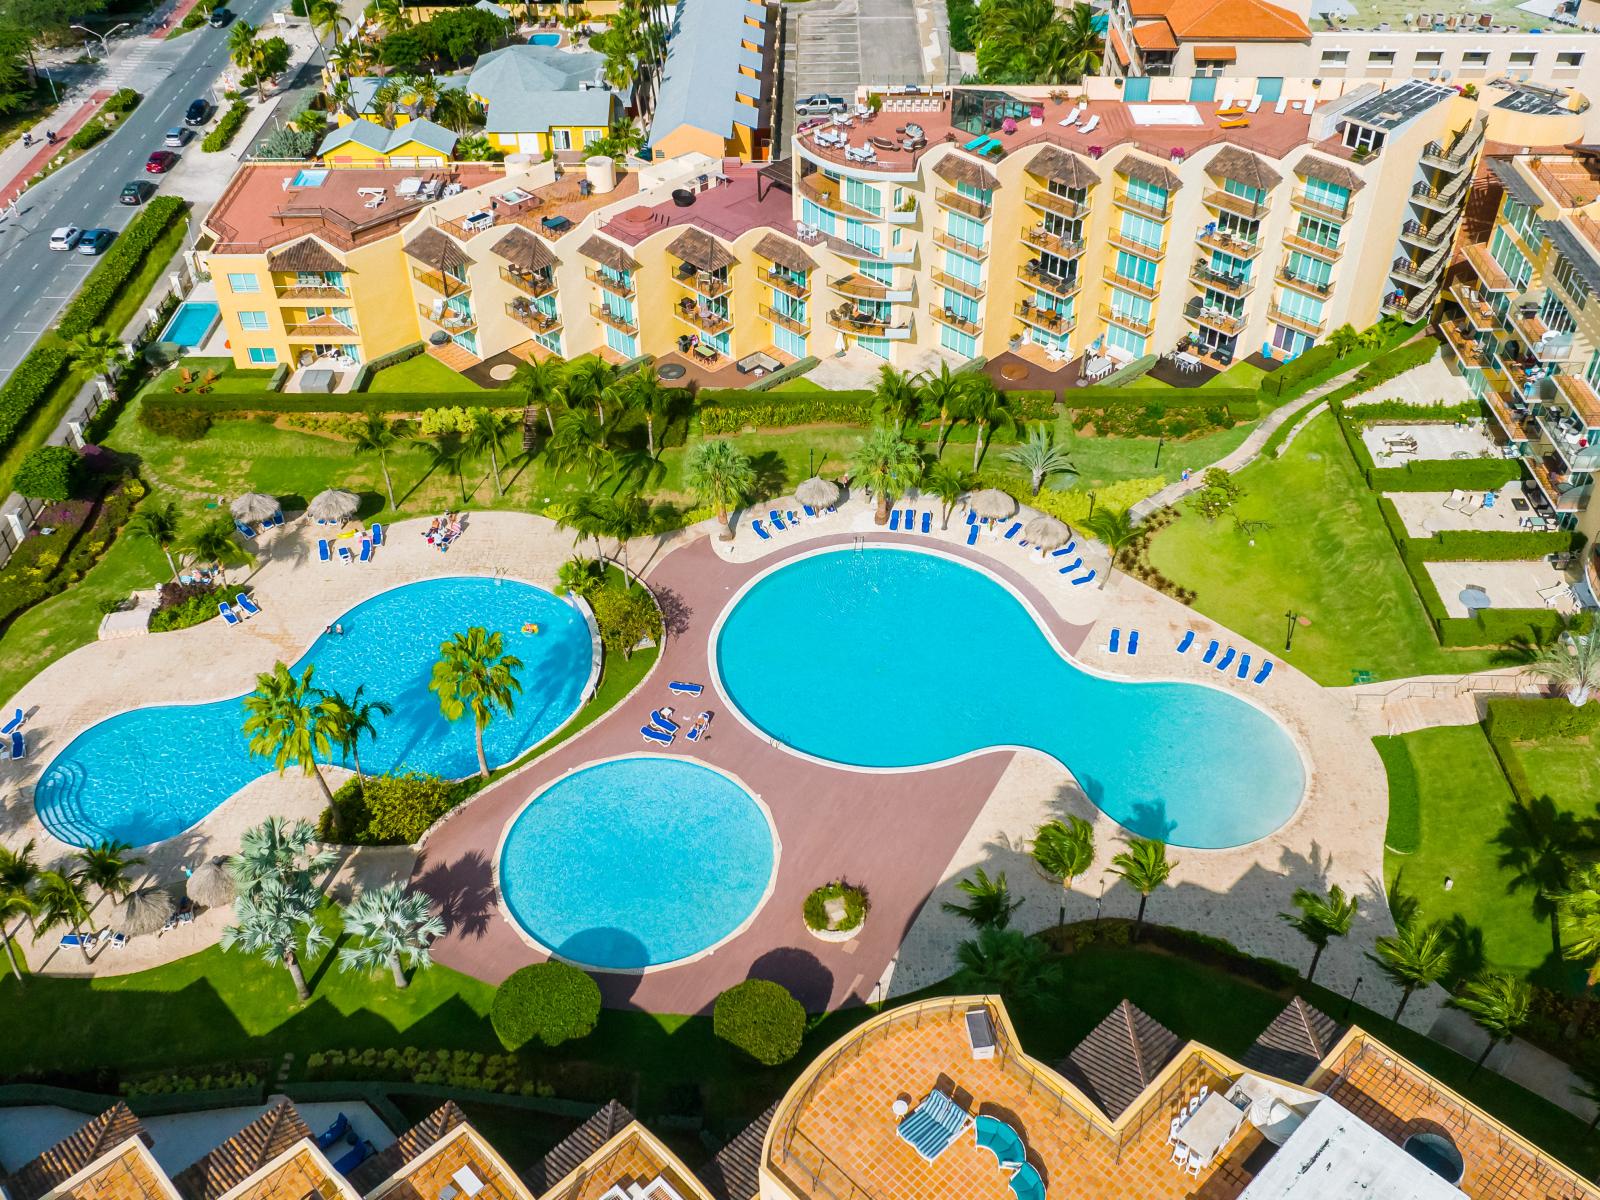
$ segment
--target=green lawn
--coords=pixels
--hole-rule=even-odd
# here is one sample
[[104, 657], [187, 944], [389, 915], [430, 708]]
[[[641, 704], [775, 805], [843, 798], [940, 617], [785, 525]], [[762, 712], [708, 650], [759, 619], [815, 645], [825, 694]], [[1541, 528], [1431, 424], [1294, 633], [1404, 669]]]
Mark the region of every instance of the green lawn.
[[1241, 360], [1233, 364], [1225, 370], [1205, 382], [1201, 388], [1224, 389], [1255, 389], [1266, 375], [1266, 371], [1245, 360]]
[[[409, 359], [374, 373], [367, 390], [374, 393], [412, 393], [435, 392], [468, 393], [484, 396], [495, 395], [493, 391], [479, 387], [466, 377], [452, 370], [427, 354], [419, 354]], [[514, 397], [507, 400], [514, 403]]]
[[1445, 651], [1439, 647], [1378, 511], [1375, 496], [1362, 482], [1330, 416], [1316, 417], [1280, 458], [1257, 461], [1237, 476], [1247, 493], [1239, 515], [1254, 524], [1244, 533], [1228, 518], [1210, 524], [1189, 510], [1151, 542], [1150, 561], [1169, 578], [1198, 592], [1196, 609], [1273, 650], [1283, 646], [1287, 612], [1294, 611], [1311, 622], [1297, 629], [1290, 661], [1320, 682], [1330, 685], [1350, 684], [1352, 670], [1367, 669], [1379, 677], [1474, 671], [1490, 665], [1490, 651]]
[[1556, 806], [1590, 820], [1597, 816], [1596, 804], [1600, 797], [1600, 761], [1593, 736], [1578, 736], [1570, 739], [1501, 743], [1506, 769], [1523, 795], [1538, 798], [1549, 797]]

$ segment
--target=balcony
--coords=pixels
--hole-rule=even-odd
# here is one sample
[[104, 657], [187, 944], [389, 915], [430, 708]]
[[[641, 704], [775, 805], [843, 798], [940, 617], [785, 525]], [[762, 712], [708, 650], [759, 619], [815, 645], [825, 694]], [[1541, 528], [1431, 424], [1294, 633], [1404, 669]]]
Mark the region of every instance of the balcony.
[[1202, 258], [1195, 261], [1190, 273], [1190, 279], [1195, 285], [1215, 289], [1233, 297], [1243, 297], [1253, 290], [1254, 282], [1246, 275], [1234, 275], [1216, 271], [1210, 267], [1206, 259]]
[[1197, 235], [1196, 241], [1201, 246], [1208, 249], [1224, 252], [1239, 258], [1250, 259], [1255, 257], [1263, 247], [1259, 241], [1249, 241], [1219, 229]]
[[1278, 268], [1274, 276], [1276, 282], [1284, 286], [1321, 298], [1326, 298], [1331, 292], [1333, 285], [1329, 282], [1315, 282], [1296, 275], [1285, 265]]
[[1450, 295], [1463, 310], [1467, 321], [1476, 332], [1493, 332], [1499, 330], [1499, 321], [1494, 309], [1462, 282], [1458, 280], [1450, 285]]
[[1196, 297], [1185, 306], [1184, 315], [1187, 320], [1219, 331], [1230, 336], [1237, 335], [1244, 327], [1245, 322], [1242, 315], [1237, 315], [1220, 308], [1204, 304], [1202, 298]]
[[553, 313], [547, 313], [534, 305], [520, 300], [515, 300], [504, 305], [506, 313], [521, 324], [538, 333], [551, 333], [561, 328], [560, 317]]
[[1420, 246], [1431, 252], [1445, 248], [1450, 241], [1453, 230], [1448, 220], [1436, 220], [1430, 225], [1424, 225], [1421, 221], [1409, 220], [1403, 224], [1401, 232], [1402, 239], [1412, 244]]
[[1027, 324], [1053, 334], [1059, 335], [1071, 331], [1076, 325], [1076, 319], [1059, 310], [1037, 306], [1026, 300], [1015, 305], [1013, 311], [1015, 316]]
[[1082, 239], [1065, 239], [1058, 235], [1049, 232], [1041, 226], [1023, 230], [1021, 239], [1030, 246], [1053, 254], [1064, 259], [1075, 259], [1084, 253], [1085, 243]]
[[1541, 362], [1563, 362], [1573, 357], [1574, 335], [1569, 331], [1557, 331], [1550, 329], [1535, 312], [1526, 312], [1514, 306], [1508, 314], [1511, 328], [1526, 345], [1528, 355]]
[[797, 299], [804, 299], [810, 295], [809, 276], [796, 279], [790, 275], [769, 270], [765, 268], [759, 268], [756, 275], [760, 281], [778, 291]]
[[1403, 257], [1398, 257], [1392, 261], [1390, 274], [1394, 278], [1414, 286], [1425, 287], [1435, 282], [1444, 263], [1444, 255], [1436, 255], [1419, 263]]
[[630, 336], [637, 336], [639, 332], [639, 326], [614, 310], [608, 305], [598, 305], [590, 304], [589, 310], [592, 317], [609, 327]]
[[592, 268], [585, 268], [584, 274], [587, 280], [609, 293], [624, 298], [631, 298], [637, 293], [631, 279], [631, 275], [623, 278], [627, 281]]
[[880, 316], [859, 310], [849, 305], [828, 312], [826, 318], [830, 327], [851, 335], [885, 338], [891, 340], [904, 340], [910, 338], [911, 328], [909, 323], [895, 325]]
[[1524, 461], [1548, 501], [1557, 511], [1573, 513], [1580, 511], [1589, 490], [1581, 485], [1571, 482], [1565, 474], [1553, 469], [1547, 461], [1538, 457], [1527, 457]]
[[1136, 317], [1128, 313], [1117, 311], [1107, 304], [1100, 304], [1099, 309], [1099, 314], [1102, 319], [1145, 336], [1150, 335], [1153, 331], [1153, 321]]
[[1504, 293], [1518, 290], [1502, 267], [1493, 259], [1486, 244], [1474, 243], [1465, 248], [1464, 257], [1476, 274], [1484, 290], [1494, 293]]
[[1584, 377], [1563, 372], [1553, 377], [1557, 392], [1570, 406], [1575, 416], [1588, 430], [1600, 430], [1600, 396]]
[[952, 309], [944, 308], [937, 304], [929, 303], [928, 308], [929, 315], [938, 322], [955, 329], [963, 333], [975, 336], [981, 332], [981, 323], [975, 320], [970, 320], [955, 313]]
[[1286, 234], [1283, 239], [1284, 247], [1297, 250], [1329, 262], [1337, 262], [1342, 255], [1342, 249], [1336, 246], [1330, 246], [1304, 238], [1294, 234]]
[[884, 219], [882, 211], [870, 211], [848, 203], [843, 200], [839, 183], [817, 173], [802, 176], [797, 186], [802, 196], [811, 200], [823, 208], [840, 215], [866, 221], [880, 221]]
[[1138, 197], [1125, 190], [1120, 190], [1114, 193], [1113, 202], [1118, 207], [1161, 221], [1169, 220], [1172, 209], [1172, 200], [1170, 196], [1163, 202], [1156, 202], [1142, 197]]
[[504, 281], [531, 298], [538, 298], [552, 294], [555, 290], [555, 284], [552, 276], [547, 272], [524, 273], [502, 266], [499, 270], [499, 276]]
[[937, 288], [948, 289], [970, 298], [979, 299], [983, 297], [986, 290], [983, 284], [970, 282], [933, 269], [930, 273], [930, 282]]
[[1463, 366], [1478, 369], [1488, 369], [1493, 365], [1489, 352], [1477, 340], [1472, 329], [1464, 322], [1442, 322], [1440, 328], [1447, 342]]
[[1106, 282], [1118, 288], [1147, 299], [1155, 299], [1159, 294], [1159, 287], [1153, 284], [1147, 284], [1134, 278], [1118, 273], [1114, 265], [1108, 264], [1105, 268], [1103, 277]]
[[466, 280], [431, 269], [412, 267], [413, 278], [435, 293], [448, 298], [466, 293], [472, 289]]
[[829, 289], [839, 294], [858, 299], [885, 301], [893, 303], [904, 303], [912, 300], [914, 291], [910, 288], [898, 288], [864, 276], [853, 273], [827, 281]]
[[1070, 219], [1078, 219], [1088, 212], [1088, 204], [1047, 190], [1030, 187], [1024, 190], [1024, 200], [1029, 206]]
[[966, 215], [978, 220], [987, 220], [992, 213], [991, 204], [946, 188], [938, 188], [935, 192], [935, 203], [939, 207]]
[[709, 335], [718, 335], [731, 329], [732, 322], [728, 314], [697, 303], [692, 298], [684, 297], [673, 309], [674, 315], [696, 329]]
[[1470, 164], [1476, 151], [1483, 141], [1485, 130], [1484, 124], [1476, 123], [1460, 132], [1448, 147], [1437, 141], [1430, 141], [1425, 145], [1421, 157], [1423, 164], [1435, 169], [1454, 172], [1462, 169]]
[[[436, 305], [417, 304], [417, 311], [423, 319], [452, 334], [457, 334], [477, 329], [476, 315], [470, 312], [464, 313], [446, 306], [442, 308]], [[313, 325], [301, 328], [308, 330], [303, 336], [311, 337], [320, 326]], [[290, 336], [295, 337], [294, 327], [290, 329]], [[322, 326], [323, 331], [327, 333], [328, 327]]]
[[1202, 202], [1208, 207], [1233, 213], [1249, 219], [1260, 219], [1267, 211], [1267, 206], [1263, 203], [1252, 201], [1246, 197], [1227, 192], [1219, 189], [1205, 191]]
[[1342, 222], [1348, 218], [1350, 209], [1350, 202], [1338, 203], [1312, 196], [1303, 189], [1294, 192], [1291, 198], [1291, 203], [1296, 209], [1314, 216]]
[[1289, 314], [1275, 302], [1269, 306], [1268, 315], [1270, 320], [1313, 336], [1320, 336], [1326, 327], [1326, 318], [1314, 321], [1295, 315]]
[[1518, 413], [1512, 408], [1505, 395], [1497, 391], [1489, 391], [1483, 397], [1485, 403], [1510, 440], [1515, 443], [1527, 443], [1536, 440], [1536, 429], [1526, 422], [1524, 415]]
[[346, 287], [329, 284], [302, 284], [297, 282], [291, 284], [275, 285], [275, 292], [278, 299], [286, 301], [324, 301], [349, 300], [350, 294]]
[[1028, 263], [1019, 268], [1018, 277], [1023, 283], [1057, 297], [1065, 299], [1074, 295], [1081, 290], [1081, 277], [1076, 275], [1069, 277], [1060, 277], [1047, 274], [1033, 267]]
[[980, 259], [986, 258], [989, 252], [986, 246], [972, 243], [957, 237], [947, 229], [935, 229], [932, 234], [932, 239], [936, 245], [955, 252], [969, 258]]
[[1380, 302], [1380, 311], [1386, 314], [1398, 316], [1407, 321], [1418, 321], [1428, 314], [1438, 293], [1438, 288], [1430, 286], [1411, 300], [1406, 299], [1403, 291], [1398, 290], [1387, 293]]
[[1108, 236], [1107, 241], [1110, 246], [1122, 249], [1139, 256], [1149, 259], [1159, 260], [1165, 257], [1166, 250], [1164, 244], [1160, 246], [1152, 246], [1129, 238], [1119, 233], [1115, 233]]
[[1467, 191], [1466, 183], [1470, 177], [1464, 174], [1442, 188], [1433, 188], [1422, 182], [1418, 182], [1413, 188], [1410, 195], [1411, 200], [1438, 212], [1448, 212], [1457, 206]]
[[687, 263], [681, 263], [673, 272], [674, 281], [703, 297], [714, 298], [722, 296], [731, 291], [732, 283], [726, 276], [712, 272], [703, 271]]
[[802, 335], [809, 334], [809, 325], [801, 319], [765, 304], [760, 304], [758, 308], [759, 316], [773, 324]]
[[[291, 339], [298, 340], [325, 341], [337, 338], [347, 339], [357, 337], [357, 332], [354, 327], [330, 317], [322, 317], [311, 321], [303, 321], [286, 324], [286, 336]], [[432, 319], [426, 307], [419, 305], [419, 309], [423, 315]]]

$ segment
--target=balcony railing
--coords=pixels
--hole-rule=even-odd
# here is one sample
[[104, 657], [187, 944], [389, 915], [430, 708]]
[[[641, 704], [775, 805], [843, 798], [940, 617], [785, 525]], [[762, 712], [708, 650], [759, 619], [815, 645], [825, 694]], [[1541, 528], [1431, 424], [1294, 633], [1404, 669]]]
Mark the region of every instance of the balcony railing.
[[1402, 227], [1401, 235], [1403, 239], [1431, 250], [1441, 249], [1448, 242], [1450, 233], [1449, 222], [1445, 220], [1437, 220], [1430, 225], [1426, 225], [1416, 220], [1408, 220]]
[[841, 215], [869, 221], [880, 221], [884, 219], [882, 211], [873, 211], [858, 207], [843, 200], [838, 184], [819, 174], [810, 174], [802, 177], [798, 185], [801, 194], [824, 208]]
[[1243, 317], [1214, 306], [1204, 304], [1202, 298], [1196, 297], [1185, 306], [1184, 314], [1186, 319], [1219, 331], [1231, 336], [1241, 332], [1245, 323]]
[[511, 317], [532, 330], [543, 333], [553, 332], [561, 327], [560, 317], [555, 314], [545, 312], [532, 304], [523, 304], [513, 301], [505, 304], [505, 311]]
[[1444, 255], [1438, 255], [1417, 263], [1403, 257], [1398, 257], [1391, 262], [1391, 276], [1419, 287], [1424, 287], [1432, 283], [1438, 276], [1443, 263]]
[[947, 229], [935, 229], [932, 236], [934, 243], [943, 248], [948, 249], [967, 257], [978, 259], [986, 258], [989, 252], [986, 246], [969, 242], [956, 236]]
[[937, 287], [951, 290], [968, 297], [976, 299], [980, 298], [986, 293], [983, 284], [967, 281], [934, 269], [930, 274], [930, 282]]
[[674, 278], [676, 282], [700, 295], [712, 298], [723, 296], [731, 291], [732, 283], [727, 277], [700, 270], [687, 263], [682, 263], [674, 271]]
[[1231, 296], [1241, 297], [1253, 290], [1254, 284], [1248, 275], [1235, 275], [1217, 271], [1211, 268], [1207, 260], [1203, 258], [1196, 260], [1190, 274], [1191, 281], [1200, 286], [1215, 289]]
[[1560, 372], [1553, 378], [1557, 391], [1573, 410], [1574, 414], [1584, 425], [1586, 429], [1595, 430], [1600, 429], [1600, 397], [1586, 379], [1581, 376]]
[[1220, 229], [1199, 233], [1196, 239], [1200, 246], [1230, 254], [1236, 257], [1249, 259], [1258, 254], [1263, 247], [1259, 241], [1247, 241]]
[[631, 275], [628, 282], [624, 282], [613, 276], [592, 268], [586, 268], [584, 273], [587, 280], [610, 293], [625, 298], [632, 298], [636, 293], [635, 287], [631, 281]]
[[1423, 182], [1418, 182], [1412, 189], [1410, 198], [1436, 210], [1445, 211], [1454, 208], [1467, 191], [1466, 183], [1470, 177], [1463, 175], [1442, 188], [1433, 188]]
[[552, 294], [555, 290], [554, 278], [544, 273], [534, 273], [528, 274], [517, 272], [503, 266], [498, 269], [500, 278], [529, 297], [537, 298]]
[[882, 317], [865, 313], [847, 305], [826, 313], [827, 324], [843, 332], [861, 336], [881, 337], [896, 340], [910, 338], [910, 323], [895, 325]]
[[1024, 198], [1027, 205], [1074, 220], [1084, 215], [1088, 209], [1087, 203], [1074, 200], [1068, 197], [1043, 189], [1030, 187], [1025, 189]]
[[826, 281], [830, 290], [855, 298], [874, 300], [887, 300], [891, 290], [888, 284], [862, 275], [852, 273]]
[[608, 326], [630, 336], [637, 336], [640, 327], [635, 323], [630, 321], [607, 305], [597, 305], [591, 304], [588, 309], [595, 319]]
[[1157, 202], [1144, 197], [1136, 196], [1126, 190], [1118, 190], [1113, 197], [1113, 201], [1118, 207], [1165, 222], [1171, 215], [1173, 204], [1172, 198], [1168, 196], [1163, 202]]
[[1337, 262], [1342, 255], [1342, 248], [1335, 246], [1329, 246], [1292, 234], [1286, 234], [1283, 239], [1285, 247], [1303, 252], [1330, 262]]
[[1487, 391], [1483, 397], [1484, 401], [1509, 438], [1514, 442], [1522, 443], [1534, 440], [1535, 429], [1525, 422], [1523, 415], [1517, 413], [1511, 406], [1506, 396], [1497, 391]]
[[729, 316], [715, 310], [698, 305], [687, 299], [673, 307], [673, 312], [677, 317], [699, 330], [711, 335], [720, 334], [732, 328], [732, 322]]
[[1313, 196], [1304, 190], [1298, 190], [1293, 193], [1291, 200], [1294, 207], [1312, 215], [1340, 221], [1344, 221], [1349, 216], [1350, 204], [1348, 200], [1341, 203]]
[[1493, 308], [1476, 295], [1464, 282], [1457, 280], [1450, 285], [1450, 295], [1463, 310], [1474, 331], [1489, 332], [1499, 329], [1499, 320]]
[[1166, 251], [1165, 246], [1152, 246], [1127, 237], [1119, 233], [1115, 233], [1108, 236], [1107, 240], [1109, 245], [1122, 249], [1145, 258], [1158, 260], [1164, 258]]
[[347, 287], [327, 284], [306, 284], [295, 283], [274, 286], [277, 299], [289, 301], [316, 301], [325, 300], [329, 301], [349, 299], [350, 294]]
[[1076, 323], [1075, 318], [1057, 309], [1041, 307], [1027, 302], [1020, 302], [1013, 307], [1014, 315], [1027, 324], [1055, 334], [1067, 333], [1074, 328]]
[[1067, 298], [1080, 291], [1082, 285], [1080, 276], [1063, 277], [1050, 275], [1025, 264], [1019, 271], [1019, 279], [1026, 284], [1060, 298]]
[[1064, 259], [1074, 259], [1083, 254], [1086, 245], [1083, 239], [1065, 239], [1040, 227], [1024, 229], [1021, 235], [1023, 241], [1030, 246], [1046, 251]]
[[1259, 219], [1266, 214], [1267, 208], [1265, 203], [1250, 200], [1249, 198], [1219, 189], [1205, 191], [1202, 202], [1209, 207], [1230, 212], [1251, 219]]
[[1325, 299], [1331, 292], [1333, 285], [1329, 282], [1312, 281], [1296, 275], [1286, 266], [1280, 266], [1275, 273], [1275, 280], [1281, 285]]
[[990, 204], [973, 197], [945, 188], [938, 188], [935, 192], [935, 202], [939, 207], [954, 211], [981, 220], [986, 220], [993, 212]]
[[1512, 328], [1525, 344], [1528, 356], [1543, 362], [1561, 362], [1573, 357], [1574, 334], [1569, 331], [1551, 330], [1536, 313], [1525, 313], [1514, 305], [1508, 314]]
[[1316, 336], [1322, 333], [1327, 323], [1326, 318], [1314, 321], [1287, 312], [1275, 302], [1269, 306], [1268, 317], [1273, 321], [1293, 329]]
[[758, 308], [759, 315], [770, 322], [796, 333], [803, 335], [809, 333], [809, 325], [805, 322], [794, 316], [766, 304], [760, 304]]
[[465, 280], [430, 269], [412, 267], [413, 278], [441, 296], [452, 297], [471, 291], [471, 285]]
[[[420, 316], [442, 329], [454, 334], [469, 331], [477, 327], [477, 316], [470, 312], [464, 314], [447, 306], [441, 309], [425, 304], [418, 304], [417, 308]], [[308, 332], [301, 336], [310, 336], [318, 327], [307, 327]], [[328, 332], [328, 327], [322, 326], [323, 332]], [[292, 329], [289, 336], [296, 336]]]
[[1147, 319], [1139, 318], [1127, 313], [1114, 310], [1109, 304], [1101, 304], [1099, 308], [1099, 313], [1102, 319], [1144, 335], [1148, 335], [1153, 332], [1153, 321]]
[[1446, 340], [1458, 358], [1465, 366], [1482, 369], [1489, 368], [1492, 364], [1489, 353], [1477, 340], [1472, 329], [1463, 322], [1442, 322], [1440, 326]]
[[1103, 277], [1107, 283], [1146, 299], [1155, 299], [1159, 294], [1159, 287], [1119, 273], [1113, 264], [1107, 264]]
[[[348, 338], [357, 336], [357, 330], [348, 324], [324, 319], [316, 323], [306, 322], [289, 323], [286, 327], [286, 336], [292, 339], [321, 341], [336, 338]], [[424, 306], [418, 305], [424, 316], [430, 315]]]
[[980, 322], [963, 317], [957, 314], [951, 309], [930, 303], [928, 307], [929, 314], [937, 321], [961, 332], [976, 336], [980, 332], [982, 327]]
[[760, 281], [787, 295], [799, 299], [809, 296], [810, 290], [809, 276], [798, 281], [788, 274], [772, 271], [765, 268], [758, 268], [757, 275]]
[[1500, 293], [1516, 291], [1516, 287], [1503, 268], [1495, 261], [1484, 243], [1474, 243], [1466, 247], [1463, 256], [1477, 275], [1483, 288], [1488, 292]]

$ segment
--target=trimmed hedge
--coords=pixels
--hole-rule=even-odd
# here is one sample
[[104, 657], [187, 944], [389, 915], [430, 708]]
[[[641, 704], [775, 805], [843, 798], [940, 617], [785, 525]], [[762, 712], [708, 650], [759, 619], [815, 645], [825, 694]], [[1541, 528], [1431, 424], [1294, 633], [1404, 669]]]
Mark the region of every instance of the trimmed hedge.
[[1536, 740], [1550, 738], [1571, 738], [1589, 735], [1600, 727], [1600, 705], [1590, 704], [1576, 707], [1563, 698], [1519, 698], [1491, 698], [1486, 705], [1485, 731], [1492, 740]]
[[247, 101], [239, 100], [234, 102], [212, 130], [205, 137], [201, 143], [201, 150], [207, 152], [215, 152], [226, 148], [237, 134], [249, 113], [251, 107]]
[[[871, 423], [875, 392], [866, 389], [810, 392], [757, 392], [741, 389], [700, 389], [695, 398], [699, 406], [700, 432], [705, 435], [730, 435], [748, 428], [777, 428], [811, 424], [844, 424], [863, 425]], [[1019, 390], [1007, 392], [1019, 420], [1045, 420], [1055, 416], [1054, 392]]]
[[1394, 333], [1376, 346], [1354, 349], [1340, 359], [1328, 343], [1316, 345], [1289, 361], [1262, 381], [1261, 388], [1263, 399], [1280, 404], [1288, 402], [1334, 377], [1354, 368], [1381, 358], [1411, 339], [1421, 327], [1420, 323], [1396, 327]]
[[1260, 413], [1259, 393], [1251, 389], [1229, 388], [1179, 389], [1175, 388], [1127, 387], [1112, 388], [1101, 384], [1065, 391], [1063, 405], [1068, 410], [1103, 410], [1131, 408], [1190, 409], [1207, 409], [1225, 407], [1237, 417], [1253, 418]]
[[1380, 736], [1372, 739], [1384, 766], [1388, 780], [1389, 812], [1385, 842], [1386, 848], [1396, 853], [1409, 855], [1416, 852], [1420, 846], [1421, 833], [1420, 796], [1415, 768], [1403, 737], [1395, 736]]
[[749, 979], [722, 992], [715, 1001], [713, 1012], [713, 1029], [716, 1037], [736, 1047], [766, 1066], [776, 1066], [793, 1059], [800, 1049], [806, 1022], [805, 1008], [779, 983], [760, 979]]
[[[347, 393], [341, 394], [279, 393], [263, 391], [249, 394], [209, 393], [202, 397], [190, 394], [146, 395], [141, 402], [142, 413], [157, 410], [200, 413], [208, 417], [245, 416], [256, 414], [340, 413], [363, 414], [368, 412], [414, 414], [438, 407], [452, 395], [437, 393]], [[485, 405], [496, 408], [522, 408], [519, 402]], [[495, 393], [484, 393], [485, 397], [493, 397]]]
[[491, 1024], [503, 1045], [514, 1052], [535, 1041], [549, 1048], [587, 1035], [593, 1030], [601, 1010], [601, 993], [594, 979], [575, 966], [555, 960], [529, 965], [512, 973], [497, 989], [491, 1007]]
[[65, 348], [59, 345], [36, 346], [25, 356], [0, 389], [0, 453], [11, 446], [19, 430], [56, 386], [68, 364], [69, 356]]
[[1476, 459], [1472, 460], [1424, 460], [1411, 462], [1396, 468], [1374, 468], [1366, 472], [1369, 485], [1377, 492], [1466, 490], [1471, 491], [1493, 491], [1522, 478], [1520, 459]]
[[59, 333], [66, 338], [78, 336], [96, 325], [115, 303], [126, 284], [142, 267], [154, 246], [187, 209], [186, 201], [174, 196], [158, 196], [150, 201], [115, 241], [88, 276], [76, 295], [63, 312], [59, 325]]
[[[370, 385], [373, 375], [382, 370], [408, 360], [425, 352], [425, 343], [417, 341], [376, 357], [362, 364], [353, 380], [351, 390], [358, 393], [365, 392]], [[286, 367], [287, 363], [279, 366]]]
[[755, 392], [766, 391], [785, 381], [802, 376], [818, 364], [820, 360], [814, 356], [805, 356], [790, 364], [753, 381], [743, 390]]
[[112, 127], [97, 116], [85, 123], [68, 139], [67, 149], [77, 151], [85, 151], [111, 135]]

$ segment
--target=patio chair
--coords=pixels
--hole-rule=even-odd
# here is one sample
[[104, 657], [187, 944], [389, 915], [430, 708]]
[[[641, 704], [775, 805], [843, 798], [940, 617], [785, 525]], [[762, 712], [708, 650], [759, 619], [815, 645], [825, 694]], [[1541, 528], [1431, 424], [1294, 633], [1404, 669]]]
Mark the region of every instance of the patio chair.
[[1459, 489], [1454, 489], [1446, 500], [1442, 503], [1442, 507], [1448, 510], [1459, 510], [1468, 498], [1468, 493]]
[[1471, 516], [1484, 507], [1482, 497], [1476, 494], [1470, 494], [1462, 505], [1457, 510], [1461, 516]]
[[1210, 1159], [1201, 1157], [1197, 1152], [1191, 1151], [1188, 1156], [1185, 1166], [1185, 1172], [1192, 1177], [1198, 1177], [1205, 1166], [1209, 1165]]
[[1572, 589], [1567, 583], [1563, 582], [1538, 590], [1538, 595], [1546, 607], [1553, 607], [1572, 594]]

